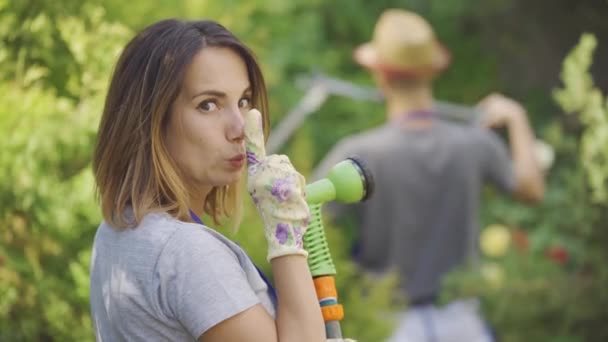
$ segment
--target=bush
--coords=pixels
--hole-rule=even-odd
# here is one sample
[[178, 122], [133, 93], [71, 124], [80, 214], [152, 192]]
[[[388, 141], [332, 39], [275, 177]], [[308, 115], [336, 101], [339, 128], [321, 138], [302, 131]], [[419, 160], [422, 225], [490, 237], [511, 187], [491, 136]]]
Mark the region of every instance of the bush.
[[[447, 279], [444, 300], [466, 295], [479, 296], [483, 299], [483, 310], [496, 329], [502, 341], [603, 341], [608, 339], [608, 329], [604, 323], [608, 315], [604, 309], [608, 303], [608, 297], [605, 290], [608, 286], [608, 270], [603, 266], [608, 255], [605, 247], [608, 240], [606, 225], [608, 217], [608, 202], [606, 196], [608, 173], [608, 105], [598, 89], [594, 88], [592, 79], [588, 72], [596, 42], [594, 35], [584, 34], [579, 43], [565, 59], [562, 77], [564, 88], [554, 91], [554, 98], [564, 111], [563, 116], [556, 119], [545, 131], [545, 139], [556, 148], [557, 162], [549, 177], [549, 185], [544, 203], [538, 207], [526, 209], [522, 207], [509, 205], [489, 194], [485, 223], [502, 223], [503, 233], [496, 235], [497, 226], [488, 227], [482, 234], [482, 250], [486, 249], [479, 268], [455, 270]], [[488, 250], [492, 246], [503, 246], [492, 239], [505, 239], [509, 248], [502, 253], [494, 253]]]

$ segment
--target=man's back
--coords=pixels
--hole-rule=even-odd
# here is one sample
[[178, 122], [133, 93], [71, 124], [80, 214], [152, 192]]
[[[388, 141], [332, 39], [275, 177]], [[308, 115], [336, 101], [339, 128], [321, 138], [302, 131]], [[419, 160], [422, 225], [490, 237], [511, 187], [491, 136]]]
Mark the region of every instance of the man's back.
[[[486, 341], [493, 340], [483, 330], [483, 321], [475, 309], [455, 301], [445, 308], [430, 311], [432, 299], [439, 294], [442, 275], [476, 254], [478, 230], [477, 218], [482, 186], [488, 180], [518, 199], [533, 203], [542, 199], [544, 188], [543, 176], [533, 152], [534, 136], [524, 107], [498, 93], [487, 96], [475, 106], [478, 116], [465, 110], [436, 107], [433, 88], [438, 76], [449, 67], [452, 56], [428, 22], [417, 13], [397, 8], [389, 8], [382, 12], [375, 25], [371, 40], [361, 44], [352, 52], [354, 60], [369, 71], [384, 98], [387, 119], [390, 123], [383, 127], [342, 141], [322, 162], [314, 176], [319, 178], [334, 163], [353, 154], [359, 155], [369, 166], [376, 180], [376, 191], [369, 201], [341, 209], [352, 209], [358, 217], [360, 247], [356, 256], [361, 265], [369, 270], [380, 272], [395, 268], [402, 277], [404, 287], [413, 305], [405, 312], [390, 341], [419, 341], [426, 340], [449, 341]], [[456, 125], [434, 120], [428, 116], [474, 118], [475, 125]], [[509, 156], [503, 143], [488, 128], [507, 127], [511, 152]], [[408, 129], [396, 127], [397, 120], [406, 120]], [[334, 214], [340, 215], [340, 206], [336, 206]]]
[[512, 190], [513, 180], [509, 157], [505, 148], [496, 135], [488, 130], [436, 120], [429, 128], [404, 128], [392, 123], [342, 140], [320, 166], [318, 171], [323, 172], [337, 161], [352, 155], [360, 156], [374, 175], [376, 186], [375, 194], [368, 201], [349, 207], [357, 217], [359, 246], [356, 257], [361, 266], [371, 271], [380, 272], [396, 268], [403, 277], [404, 288], [411, 300], [419, 300], [438, 294], [440, 277], [447, 271], [475, 254], [477, 242], [479, 198], [484, 181], [491, 181], [504, 190]]

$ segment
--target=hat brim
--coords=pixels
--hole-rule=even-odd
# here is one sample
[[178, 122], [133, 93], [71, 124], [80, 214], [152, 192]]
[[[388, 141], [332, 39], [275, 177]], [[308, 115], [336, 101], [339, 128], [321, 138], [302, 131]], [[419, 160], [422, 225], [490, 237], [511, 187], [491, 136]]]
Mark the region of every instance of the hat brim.
[[445, 70], [450, 65], [451, 59], [451, 55], [445, 46], [438, 42], [436, 51], [430, 64], [424, 67], [414, 67], [391, 65], [381, 63], [378, 56], [377, 51], [374, 47], [373, 44], [368, 42], [361, 45], [354, 50], [353, 55], [353, 59], [365, 68], [382, 72], [390, 76], [399, 77], [412, 77], [429, 76], [438, 74]]

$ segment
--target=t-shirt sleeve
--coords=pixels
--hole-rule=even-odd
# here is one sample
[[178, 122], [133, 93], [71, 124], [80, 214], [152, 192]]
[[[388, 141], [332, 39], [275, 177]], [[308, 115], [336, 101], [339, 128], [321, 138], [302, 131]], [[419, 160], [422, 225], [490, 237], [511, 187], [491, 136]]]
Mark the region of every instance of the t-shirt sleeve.
[[481, 146], [482, 150], [481, 155], [482, 157], [481, 164], [484, 180], [488, 181], [496, 186], [501, 190], [505, 192], [510, 193], [515, 189], [515, 180], [512, 162], [507, 149], [505, 145], [495, 132], [488, 129], [483, 129], [481, 135]]
[[170, 315], [174, 318], [196, 339], [213, 326], [259, 303], [258, 299], [248, 282], [245, 272], [239, 264], [237, 256], [221, 241], [202, 230], [184, 228], [178, 230], [168, 243], [163, 252], [158, 265], [158, 272], [160, 280], [160, 290], [161, 300], [165, 303]]

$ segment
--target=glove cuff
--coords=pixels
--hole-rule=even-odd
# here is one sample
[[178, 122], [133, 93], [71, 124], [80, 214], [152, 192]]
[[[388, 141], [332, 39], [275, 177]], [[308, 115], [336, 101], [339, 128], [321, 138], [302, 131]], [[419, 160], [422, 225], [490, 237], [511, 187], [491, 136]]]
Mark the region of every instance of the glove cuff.
[[307, 258], [308, 256], [308, 252], [302, 248], [295, 246], [278, 245], [280, 246], [269, 246], [268, 251], [267, 260], [269, 263], [272, 259], [288, 255], [301, 255]]
[[289, 222], [273, 223], [269, 227], [274, 229], [266, 228], [265, 233], [268, 244], [268, 252], [267, 261], [280, 256], [296, 254], [301, 255], [308, 256], [308, 252], [303, 248], [303, 238], [306, 228], [302, 229], [299, 225]]

